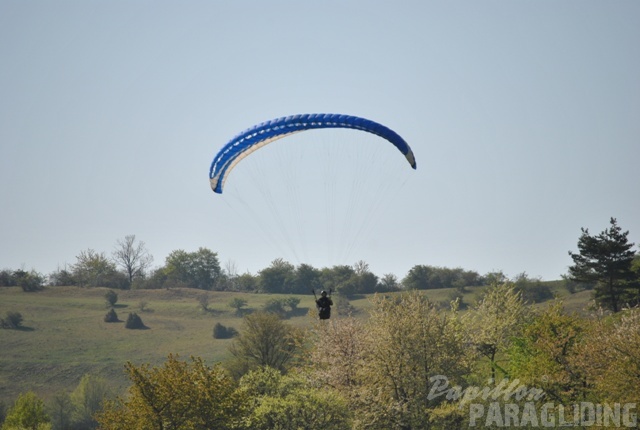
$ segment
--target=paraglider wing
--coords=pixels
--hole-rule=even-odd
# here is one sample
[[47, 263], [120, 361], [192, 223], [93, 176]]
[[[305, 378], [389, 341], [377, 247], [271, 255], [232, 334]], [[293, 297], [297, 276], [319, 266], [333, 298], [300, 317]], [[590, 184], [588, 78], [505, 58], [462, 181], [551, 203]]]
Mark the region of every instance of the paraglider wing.
[[213, 160], [209, 173], [211, 188], [217, 193], [221, 193], [228, 174], [238, 162], [256, 150], [274, 141], [295, 133], [307, 130], [326, 128], [346, 128], [359, 130], [377, 135], [389, 141], [405, 156], [412, 168], [416, 169], [415, 157], [411, 149], [404, 139], [392, 130], [380, 124], [370, 120], [354, 116], [335, 114], [304, 114], [279, 118], [256, 125], [242, 132], [229, 141], [218, 153]]

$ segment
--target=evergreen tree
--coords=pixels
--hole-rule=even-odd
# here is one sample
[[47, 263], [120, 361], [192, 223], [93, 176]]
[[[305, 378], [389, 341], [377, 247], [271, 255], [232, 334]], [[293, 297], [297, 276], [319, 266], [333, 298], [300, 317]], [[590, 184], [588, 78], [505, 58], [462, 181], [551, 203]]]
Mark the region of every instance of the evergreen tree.
[[621, 308], [631, 297], [628, 290], [636, 276], [632, 269], [635, 252], [631, 249], [634, 244], [629, 242], [627, 237], [629, 232], [622, 232], [615, 218], [610, 218], [610, 228], [593, 237], [585, 227], [581, 229], [582, 233], [578, 242], [579, 253], [568, 252], [575, 264], [569, 267], [569, 275], [571, 280], [579, 282], [595, 284], [595, 297], [596, 303], [617, 313]]

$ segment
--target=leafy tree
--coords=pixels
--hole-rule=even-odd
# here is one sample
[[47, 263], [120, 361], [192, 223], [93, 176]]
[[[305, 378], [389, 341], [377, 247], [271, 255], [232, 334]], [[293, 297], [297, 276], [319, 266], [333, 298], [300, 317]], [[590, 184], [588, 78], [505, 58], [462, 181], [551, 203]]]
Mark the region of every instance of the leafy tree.
[[490, 272], [484, 275], [484, 279], [486, 284], [489, 285], [497, 285], [507, 283], [509, 280], [507, 276], [501, 271], [493, 271], [495, 272]]
[[295, 270], [291, 284], [291, 288], [288, 292], [296, 294], [308, 294], [311, 290], [322, 289], [321, 275], [321, 271], [307, 264], [301, 264], [295, 268]]
[[140, 281], [137, 277], [132, 288], [138, 288], [153, 289], [168, 288], [170, 285], [166, 271], [166, 269], [164, 266], [156, 269], [152, 271], [150, 275], [143, 281]]
[[595, 284], [595, 299], [597, 304], [614, 312], [618, 312], [624, 304], [624, 300], [629, 298], [627, 289], [636, 276], [632, 269], [632, 264], [636, 253], [631, 249], [634, 244], [628, 242], [628, 231], [622, 232], [615, 218], [610, 218], [610, 227], [597, 235], [591, 236], [586, 228], [581, 229], [582, 233], [578, 241], [579, 254], [568, 252], [575, 264], [569, 267], [569, 274], [571, 279], [578, 282], [591, 283]]
[[49, 274], [49, 284], [53, 286], [71, 286], [76, 285], [76, 281], [71, 271], [67, 270], [66, 266], [62, 269], [59, 268], [55, 271]]
[[52, 430], [64, 430], [73, 428], [73, 417], [75, 412], [75, 408], [72, 402], [70, 395], [66, 393], [60, 393], [55, 395], [49, 404], [49, 408], [51, 417]]
[[359, 294], [375, 293], [378, 289], [378, 277], [369, 271], [367, 264], [361, 261], [354, 265], [354, 272], [350, 278], [336, 287], [337, 292], [348, 297]]
[[219, 365], [208, 367], [201, 358], [192, 357], [190, 362], [182, 361], [176, 356], [170, 355], [162, 367], [152, 367], [148, 365], [136, 366], [129, 362], [125, 367], [132, 383], [127, 396], [107, 404], [104, 410], [97, 418], [102, 429], [107, 430], [137, 429], [142, 430], [169, 429], [183, 430], [192, 429], [229, 429], [238, 428], [243, 417], [246, 404], [245, 396], [236, 390], [236, 384], [223, 370]]
[[14, 272], [14, 276], [16, 280], [16, 284], [21, 287], [23, 291], [28, 292], [33, 292], [42, 290], [44, 285], [45, 280], [44, 276], [43, 276], [34, 270], [28, 271], [18, 270]]
[[235, 278], [234, 282], [238, 291], [253, 292], [258, 291], [258, 278], [250, 273], [244, 273]]
[[246, 419], [246, 427], [257, 430], [286, 429], [329, 429], [340, 430], [350, 428], [350, 411], [349, 406], [343, 397], [333, 390], [326, 388], [319, 388], [301, 375], [281, 375], [279, 371], [268, 367], [256, 369], [243, 377], [240, 382], [240, 390], [254, 401]]
[[349, 316], [341, 319], [339, 323], [332, 323], [318, 322], [310, 334], [310, 341], [312, 345], [308, 358], [313, 376], [319, 383], [337, 389], [348, 397], [356, 398], [358, 394], [357, 389], [365, 382], [359, 377], [364, 363], [366, 341], [368, 337], [367, 328], [361, 321]]
[[113, 258], [117, 265], [123, 269], [127, 275], [130, 286], [135, 277], [144, 277], [146, 271], [151, 265], [153, 261], [153, 257], [146, 248], [143, 241], [136, 243], [135, 235], [128, 235], [122, 240], [118, 240], [116, 248], [113, 253]]
[[195, 252], [189, 253], [182, 250], [173, 251], [167, 256], [165, 266], [163, 270], [166, 279], [164, 283], [172, 286], [194, 288], [206, 290], [214, 290], [221, 279], [222, 273], [218, 259], [217, 254], [209, 249], [201, 247]]
[[448, 288], [462, 288], [468, 286], [475, 286], [483, 284], [483, 280], [476, 271], [466, 271], [460, 268], [455, 268], [437, 267], [425, 265], [415, 265], [408, 273], [402, 282], [403, 286], [407, 289], [414, 289], [418, 290]]
[[97, 422], [94, 415], [101, 410], [104, 402], [108, 400], [112, 395], [112, 393], [105, 379], [91, 374], [85, 374], [81, 379], [79, 383], [70, 396], [74, 409], [74, 423], [78, 426], [84, 429], [93, 429], [97, 428]]
[[292, 264], [281, 259], [272, 260], [271, 266], [260, 271], [258, 275], [258, 284], [261, 292], [270, 293], [286, 293], [291, 291], [295, 272], [294, 266]]
[[14, 279], [12, 270], [8, 269], [4, 269], [0, 271], [0, 287], [8, 287], [15, 286], [16, 284], [15, 279]]
[[512, 283], [505, 283], [491, 286], [485, 293], [482, 299], [473, 307], [473, 311], [466, 319], [473, 343], [480, 354], [489, 360], [491, 368], [491, 377], [494, 381], [496, 377], [496, 370], [501, 370], [503, 374], [507, 372], [499, 365], [499, 359], [511, 343], [513, 337], [519, 335], [524, 324], [527, 320], [529, 313], [521, 294], [517, 291]]
[[397, 291], [400, 289], [400, 284], [395, 274], [388, 273], [382, 276], [378, 285], [377, 292], [381, 292], [381, 293]]
[[556, 301], [524, 326], [521, 335], [513, 339], [512, 343], [506, 352], [509, 358], [508, 369], [510, 376], [519, 380], [527, 386], [541, 388], [546, 394], [545, 401], [553, 401], [563, 404], [572, 404], [585, 399], [587, 381], [581, 367], [576, 361], [582, 353], [581, 345], [584, 339], [586, 326], [585, 322], [575, 315], [565, 314], [562, 301]]
[[617, 314], [607, 317], [600, 315], [599, 318], [593, 319], [576, 355], [577, 364], [583, 371], [596, 398], [609, 402], [630, 403], [640, 403], [640, 392], [638, 388], [640, 384], [640, 307], [624, 309]]
[[377, 296], [372, 301], [373, 308], [367, 325], [365, 350], [363, 354], [362, 368], [358, 373], [361, 386], [355, 405], [359, 409], [360, 419], [370, 423], [373, 428], [425, 428], [425, 424], [434, 418], [434, 411], [443, 402], [441, 398], [432, 399], [429, 395], [435, 383], [432, 378], [445, 374], [453, 384], [460, 383], [470, 369], [470, 357], [467, 353], [463, 329], [456, 309], [444, 315], [424, 296], [414, 291], [392, 298]]
[[542, 283], [541, 279], [538, 278], [534, 279], [531, 278], [524, 272], [515, 277], [514, 284], [516, 291], [520, 292], [524, 301], [528, 303], [539, 303], [548, 300], [553, 299], [553, 293], [550, 288]]
[[103, 286], [113, 288], [122, 288], [126, 286], [126, 280], [122, 274], [117, 271], [115, 264], [102, 253], [98, 253], [91, 249], [89, 249], [80, 253], [77, 257], [77, 262], [72, 267], [73, 276], [77, 283], [82, 287], [94, 287]]
[[256, 367], [268, 366], [281, 371], [286, 371], [294, 360], [298, 351], [302, 333], [296, 328], [283, 322], [277, 315], [271, 313], [257, 312], [250, 315], [245, 316], [243, 327], [231, 346], [229, 350], [235, 361], [231, 366], [235, 374], [242, 374]]
[[430, 288], [429, 278], [432, 271], [433, 270], [431, 266], [421, 265], [417, 265], [412, 267], [402, 281], [404, 288], [408, 290], [424, 290]]
[[43, 401], [32, 392], [27, 392], [19, 396], [13, 407], [9, 409], [2, 428], [4, 430], [17, 430], [21, 429], [38, 430], [46, 430], [51, 429], [50, 418], [46, 413]]
[[344, 265], [337, 265], [330, 268], [323, 268], [321, 272], [321, 277], [323, 289], [328, 290], [338, 291], [346, 284], [347, 284], [356, 273], [352, 266]]

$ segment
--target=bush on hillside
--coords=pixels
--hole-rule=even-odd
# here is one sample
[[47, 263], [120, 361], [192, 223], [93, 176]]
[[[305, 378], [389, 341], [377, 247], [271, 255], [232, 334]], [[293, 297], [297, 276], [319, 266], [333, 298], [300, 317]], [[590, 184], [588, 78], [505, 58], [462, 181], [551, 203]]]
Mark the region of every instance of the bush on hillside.
[[113, 307], [116, 304], [118, 300], [118, 295], [115, 291], [111, 290], [108, 290], [105, 294], [104, 296], [106, 301], [107, 306]]
[[18, 312], [10, 311], [6, 313], [6, 318], [0, 318], [0, 328], [11, 329], [15, 329], [20, 327], [22, 323], [23, 319], [22, 315]]
[[130, 329], [145, 329], [147, 328], [144, 324], [141, 318], [135, 313], [130, 313], [125, 324], [125, 328]]
[[110, 323], [114, 322], [118, 322], [120, 321], [118, 318], [117, 314], [113, 308], [111, 308], [107, 313], [104, 318], [104, 322]]
[[237, 335], [237, 330], [232, 327], [226, 327], [220, 323], [216, 323], [213, 329], [213, 338], [218, 339], [228, 339], [233, 337]]

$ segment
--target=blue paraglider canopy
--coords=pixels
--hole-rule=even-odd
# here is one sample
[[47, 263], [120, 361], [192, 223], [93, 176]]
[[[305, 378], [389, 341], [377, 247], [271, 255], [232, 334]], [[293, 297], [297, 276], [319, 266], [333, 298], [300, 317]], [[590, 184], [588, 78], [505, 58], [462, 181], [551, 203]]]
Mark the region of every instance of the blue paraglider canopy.
[[209, 175], [211, 187], [217, 193], [222, 193], [223, 187], [228, 175], [238, 162], [256, 150], [269, 143], [295, 133], [313, 129], [334, 128], [342, 128], [353, 129], [374, 134], [385, 139], [394, 145], [406, 158], [412, 168], [416, 170], [416, 162], [413, 152], [405, 140], [395, 132], [382, 124], [361, 117], [337, 114], [302, 114], [279, 118], [256, 125], [238, 134], [225, 145], [214, 158], [211, 165]]

